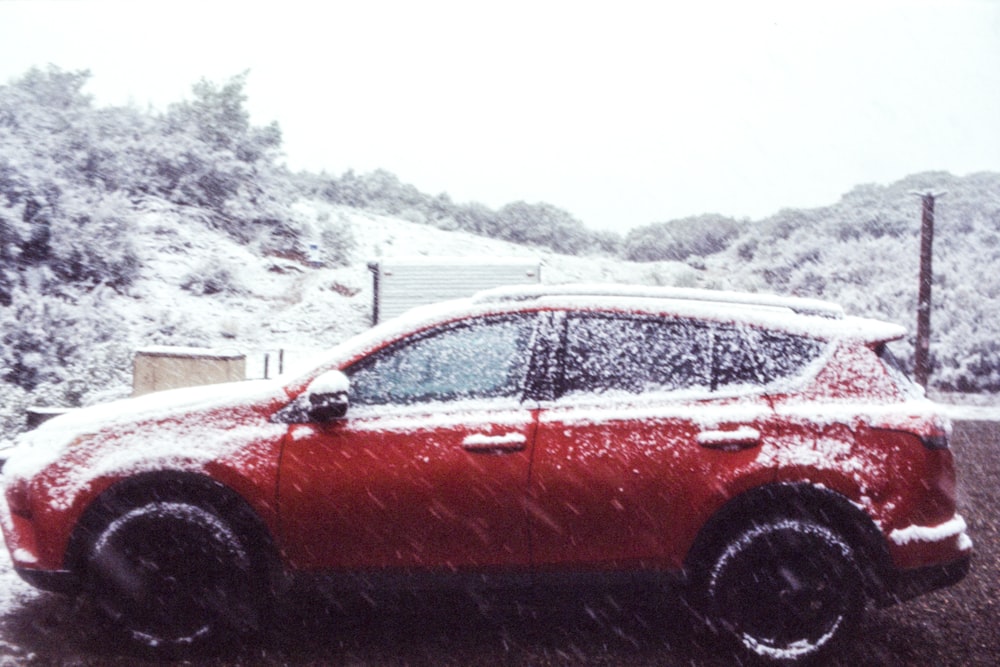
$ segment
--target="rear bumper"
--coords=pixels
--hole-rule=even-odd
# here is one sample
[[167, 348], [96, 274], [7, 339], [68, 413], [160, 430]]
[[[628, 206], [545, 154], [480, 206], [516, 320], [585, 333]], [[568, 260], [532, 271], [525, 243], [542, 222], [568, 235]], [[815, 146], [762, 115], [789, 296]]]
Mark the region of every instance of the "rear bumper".
[[971, 568], [971, 555], [967, 555], [957, 560], [943, 564], [906, 570], [897, 570], [888, 591], [886, 599], [880, 601], [880, 606], [886, 606], [908, 600], [944, 587], [950, 586], [959, 582], [968, 574]]
[[887, 576], [883, 576], [877, 601], [881, 607], [911, 599], [929, 592], [955, 584], [962, 580], [970, 570], [974, 544], [967, 533], [966, 521], [957, 513], [950, 519], [940, 524], [932, 526], [913, 525], [892, 531], [888, 541], [894, 564]]

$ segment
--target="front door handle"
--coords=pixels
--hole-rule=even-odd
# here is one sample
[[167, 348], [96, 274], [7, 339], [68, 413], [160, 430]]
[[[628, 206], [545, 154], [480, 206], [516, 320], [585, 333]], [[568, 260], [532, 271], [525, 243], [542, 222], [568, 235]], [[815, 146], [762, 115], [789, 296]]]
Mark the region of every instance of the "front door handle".
[[468, 435], [462, 440], [462, 445], [465, 450], [475, 453], [495, 454], [510, 453], [521, 451], [526, 447], [527, 439], [524, 434], [515, 432], [498, 435], [489, 435], [478, 433]]
[[731, 430], [720, 430], [704, 431], [698, 434], [696, 442], [703, 447], [725, 451], [738, 451], [759, 446], [761, 442], [761, 435], [759, 430], [751, 427], [744, 426]]

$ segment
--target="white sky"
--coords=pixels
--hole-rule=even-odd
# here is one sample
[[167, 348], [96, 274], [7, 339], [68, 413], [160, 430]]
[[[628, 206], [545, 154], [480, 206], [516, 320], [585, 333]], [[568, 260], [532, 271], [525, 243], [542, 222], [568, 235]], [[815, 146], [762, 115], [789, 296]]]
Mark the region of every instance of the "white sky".
[[590, 227], [620, 229], [707, 212], [759, 219], [782, 208], [827, 205], [858, 183], [888, 183], [920, 170], [946, 170], [959, 175], [985, 170], [1000, 171], [1000, 0], [902, 0], [613, 2], [386, 0], [339, 2], [0, 0], [0, 82], [5, 83], [38, 65], [91, 70], [90, 92], [99, 104], [165, 105], [190, 97], [191, 86], [202, 77], [221, 83], [249, 68], [248, 103], [255, 123], [279, 122], [290, 167], [336, 173], [384, 168], [428, 193], [448, 192], [457, 202], [478, 201], [493, 207], [517, 200], [545, 201], [567, 210]]

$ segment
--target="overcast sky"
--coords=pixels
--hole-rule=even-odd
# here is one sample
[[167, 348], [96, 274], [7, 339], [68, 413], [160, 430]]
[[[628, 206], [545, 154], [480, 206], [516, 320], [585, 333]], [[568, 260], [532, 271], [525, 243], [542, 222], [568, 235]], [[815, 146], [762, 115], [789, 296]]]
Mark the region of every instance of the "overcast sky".
[[446, 191], [457, 202], [478, 201], [494, 207], [517, 200], [548, 202], [568, 211], [590, 227], [620, 229], [708, 212], [758, 219], [783, 208], [827, 205], [858, 183], [888, 183], [921, 170], [946, 170], [958, 175], [1000, 168], [1000, 2], [992, 0], [922, 0], [695, 2], [400, 1], [303, 2], [0, 0], [0, 82], [6, 83], [36, 65], [91, 70], [90, 92], [99, 104], [165, 105], [190, 97], [191, 86], [202, 77], [221, 83], [248, 69], [248, 102], [255, 124], [280, 123], [288, 166], [335, 174], [384, 168], [431, 195]]

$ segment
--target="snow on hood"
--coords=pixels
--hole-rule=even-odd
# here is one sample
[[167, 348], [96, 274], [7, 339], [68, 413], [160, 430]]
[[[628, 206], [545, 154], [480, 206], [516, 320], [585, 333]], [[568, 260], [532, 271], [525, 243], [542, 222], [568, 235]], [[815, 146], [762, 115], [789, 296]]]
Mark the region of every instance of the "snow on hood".
[[[101, 432], [112, 433], [133, 430], [141, 425], [169, 420], [174, 421], [169, 445], [166, 432], [157, 438], [155, 454], [158, 459], [168, 456], [180, 445], [191, 451], [193, 442], [204, 450], [204, 443], [190, 437], [178, 438], [183, 423], [193, 430], [199, 426], [215, 429], [218, 425], [198, 423], [197, 414], [224, 413], [227, 409], [244, 410], [249, 406], [287, 398], [280, 384], [271, 379], [201, 386], [164, 391], [75, 410], [47, 421], [34, 430], [23, 433], [12, 441], [9, 457], [3, 468], [4, 478], [30, 478], [57, 460], [74, 443], [88, 436]], [[148, 454], [154, 443], [150, 442], [148, 447], [135, 448], [132, 457], [136, 459]]]

